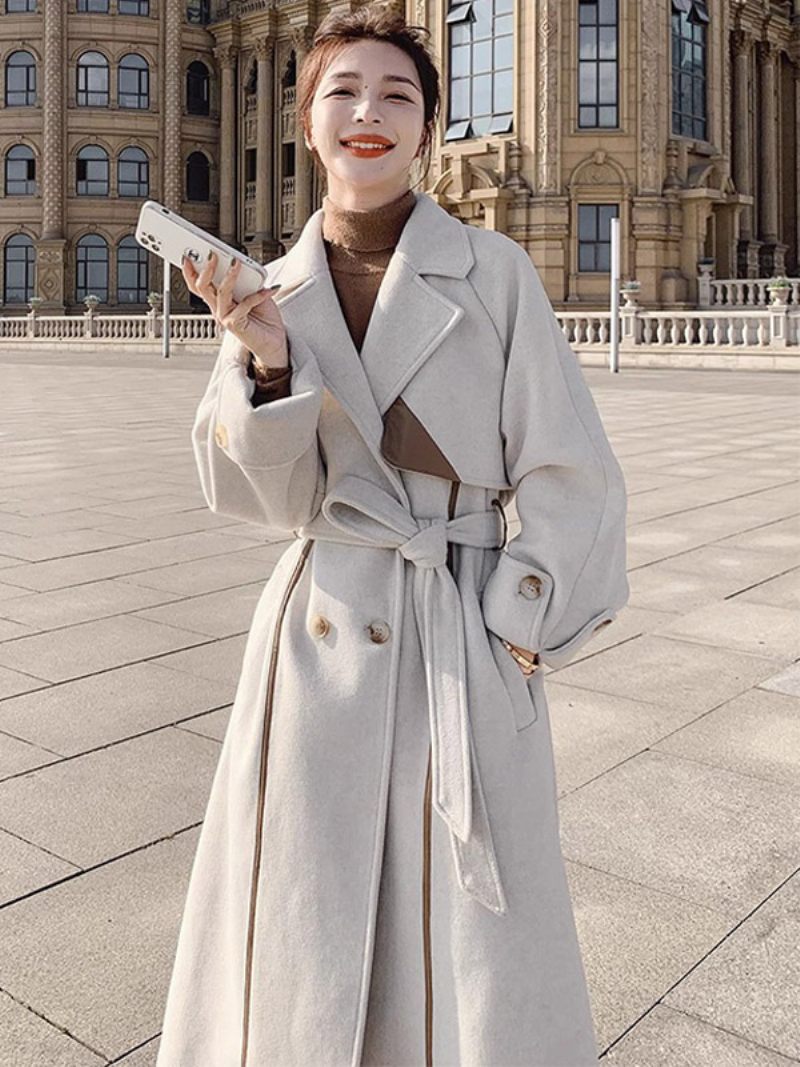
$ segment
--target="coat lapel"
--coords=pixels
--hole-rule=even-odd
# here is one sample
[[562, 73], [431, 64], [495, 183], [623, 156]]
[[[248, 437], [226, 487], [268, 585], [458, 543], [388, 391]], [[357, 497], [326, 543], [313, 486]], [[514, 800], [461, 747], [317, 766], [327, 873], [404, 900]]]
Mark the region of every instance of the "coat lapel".
[[404, 227], [383, 278], [370, 319], [360, 355], [351, 338], [329, 270], [322, 236], [323, 208], [318, 209], [307, 221], [299, 238], [267, 283], [282, 285], [275, 298], [290, 337], [295, 328], [316, 354], [325, 384], [346, 411], [380, 465], [400, 489], [402, 481], [380, 452], [384, 413], [463, 316], [466, 309], [440, 293], [425, 280], [424, 274], [464, 278], [475, 260], [463, 225], [425, 194], [416, 193], [416, 203]]

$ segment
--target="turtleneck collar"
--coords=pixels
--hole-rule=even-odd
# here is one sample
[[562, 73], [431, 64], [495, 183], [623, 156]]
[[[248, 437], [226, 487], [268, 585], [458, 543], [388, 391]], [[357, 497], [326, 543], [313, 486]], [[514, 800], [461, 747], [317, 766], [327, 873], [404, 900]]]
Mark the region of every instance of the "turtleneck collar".
[[416, 195], [412, 189], [408, 189], [400, 196], [387, 204], [368, 210], [355, 210], [343, 208], [333, 203], [326, 194], [323, 199], [323, 223], [322, 236], [327, 241], [347, 249], [371, 252], [395, 247], [405, 224], [416, 203]]

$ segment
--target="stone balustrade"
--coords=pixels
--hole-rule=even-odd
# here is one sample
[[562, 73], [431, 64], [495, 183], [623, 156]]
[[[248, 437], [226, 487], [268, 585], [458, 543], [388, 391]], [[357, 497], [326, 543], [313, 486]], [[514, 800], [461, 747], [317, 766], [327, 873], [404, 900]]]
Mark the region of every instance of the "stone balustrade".
[[[738, 306], [734, 309], [670, 311], [649, 310], [632, 302], [620, 309], [620, 366], [704, 366], [800, 370], [800, 305]], [[92, 308], [82, 315], [50, 316], [34, 310], [23, 316], [0, 316], [0, 350], [28, 345], [43, 347], [54, 344], [83, 347], [88, 342], [95, 346], [130, 344], [144, 351], [160, 349], [163, 316], [154, 310], [144, 314], [99, 314]], [[585, 365], [607, 364], [610, 338], [610, 311], [559, 311], [555, 313], [565, 337]], [[223, 335], [210, 314], [191, 313], [170, 315], [171, 343], [213, 352]]]
[[[710, 302], [712, 307], [723, 306], [770, 306], [772, 293], [768, 288], [775, 280], [770, 278], [760, 279], [713, 279], [709, 280], [710, 290]], [[800, 278], [789, 278], [790, 285], [786, 302], [794, 306], [800, 306]]]

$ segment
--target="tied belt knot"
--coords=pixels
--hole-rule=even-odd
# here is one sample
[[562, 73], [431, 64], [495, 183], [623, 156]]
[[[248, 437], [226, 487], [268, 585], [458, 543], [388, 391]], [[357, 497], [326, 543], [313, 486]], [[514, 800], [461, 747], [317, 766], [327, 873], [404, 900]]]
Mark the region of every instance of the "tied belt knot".
[[345, 475], [327, 495], [321, 507], [326, 521], [347, 535], [348, 542], [373, 547], [394, 549], [414, 566], [412, 592], [415, 616], [424, 660], [431, 738], [433, 807], [449, 828], [458, 882], [463, 890], [497, 915], [507, 911], [471, 734], [467, 687], [467, 643], [465, 638], [464, 607], [459, 589], [447, 565], [448, 541], [480, 549], [500, 547], [503, 543], [497, 510], [474, 512], [447, 520], [416, 518], [397, 499], [373, 483], [353, 475]]

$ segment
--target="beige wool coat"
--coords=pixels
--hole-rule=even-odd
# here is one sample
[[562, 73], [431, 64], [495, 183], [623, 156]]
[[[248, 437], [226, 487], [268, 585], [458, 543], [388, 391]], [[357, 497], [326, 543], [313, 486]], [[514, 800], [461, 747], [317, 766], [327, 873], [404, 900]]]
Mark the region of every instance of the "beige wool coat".
[[[581, 1067], [598, 1062], [594, 1031], [561, 850], [549, 715], [542, 670], [526, 680], [500, 639], [534, 650], [552, 668], [565, 664], [626, 604], [625, 484], [590, 393], [526, 251], [502, 234], [463, 225], [420, 192], [383, 278], [360, 355], [351, 340], [326, 263], [321, 209], [311, 216], [291, 251], [267, 265], [290, 343], [291, 395], [254, 409], [244, 347], [226, 334], [193, 428], [193, 443], [202, 486], [211, 510], [262, 526], [268, 540], [290, 539], [255, 610], [236, 694], [196, 852], [164, 1015], [158, 1067], [343, 1067], [382, 1063], [403, 1067]], [[515, 495], [522, 531], [506, 544], [503, 508]]]

